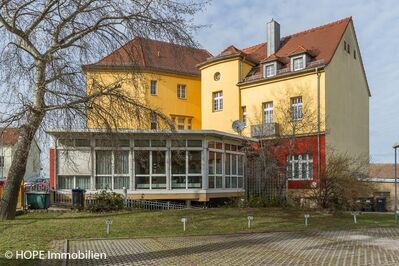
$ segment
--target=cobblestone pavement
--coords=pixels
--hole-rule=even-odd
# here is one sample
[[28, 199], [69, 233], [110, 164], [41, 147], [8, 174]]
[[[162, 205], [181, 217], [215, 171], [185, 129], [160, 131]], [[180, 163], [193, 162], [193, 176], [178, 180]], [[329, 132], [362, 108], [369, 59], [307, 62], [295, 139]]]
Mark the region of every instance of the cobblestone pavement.
[[399, 265], [399, 229], [387, 228], [371, 229], [354, 231], [294, 232], [260, 233], [246, 234], [203, 236], [147, 238], [69, 241], [69, 252], [89, 250], [106, 253], [107, 259], [101, 261], [97, 260], [85, 261], [69, 260], [67, 265]]

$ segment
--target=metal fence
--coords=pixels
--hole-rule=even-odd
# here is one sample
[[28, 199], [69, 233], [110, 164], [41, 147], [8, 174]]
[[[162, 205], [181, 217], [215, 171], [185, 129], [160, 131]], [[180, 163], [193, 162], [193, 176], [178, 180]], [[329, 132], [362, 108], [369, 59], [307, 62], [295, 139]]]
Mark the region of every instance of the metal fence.
[[[188, 206], [184, 204], [169, 201], [153, 200], [148, 200], [132, 199], [126, 198], [128, 199], [124, 199], [124, 204], [126, 208], [133, 209], [161, 210], [178, 209], [182, 209], [199, 208], [201, 207], [195, 206]], [[52, 205], [57, 206], [72, 207], [72, 194], [68, 192], [64, 192], [52, 191], [53, 194], [52, 199]], [[95, 194], [85, 194], [85, 206], [92, 206], [99, 203], [99, 202], [96, 198]]]

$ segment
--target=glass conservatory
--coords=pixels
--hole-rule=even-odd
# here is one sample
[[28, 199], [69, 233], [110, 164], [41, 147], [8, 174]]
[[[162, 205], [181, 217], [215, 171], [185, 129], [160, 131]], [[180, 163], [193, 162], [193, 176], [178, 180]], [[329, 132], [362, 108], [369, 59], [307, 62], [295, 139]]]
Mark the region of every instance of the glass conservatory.
[[100, 190], [111, 190], [122, 193], [125, 188], [130, 198], [149, 199], [186, 199], [202, 201], [207, 201], [212, 198], [233, 197], [241, 196], [244, 191], [244, 175], [245, 155], [242, 149], [248, 139], [235, 135], [217, 131], [195, 130], [186, 130], [174, 132], [139, 131], [130, 130], [120, 131], [110, 134], [104, 131], [96, 130], [77, 130], [73, 131], [57, 130], [47, 130], [53, 137], [53, 142], [50, 154], [51, 184], [57, 191], [68, 191], [77, 187], [85, 189], [88, 193]]

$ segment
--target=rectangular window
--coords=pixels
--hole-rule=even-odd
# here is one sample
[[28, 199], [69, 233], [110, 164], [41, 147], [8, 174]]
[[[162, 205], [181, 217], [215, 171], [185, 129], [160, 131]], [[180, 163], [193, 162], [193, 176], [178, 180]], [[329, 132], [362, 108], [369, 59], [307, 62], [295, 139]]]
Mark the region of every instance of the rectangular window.
[[179, 117], [177, 121], [178, 121], [177, 128], [179, 130], [184, 130], [185, 128], [185, 118]]
[[242, 121], [244, 124], [245, 126], [247, 122], [247, 113], [246, 106], [242, 106], [244, 107], [241, 107], [242, 115]]
[[266, 124], [273, 123], [273, 102], [266, 102], [268, 103], [263, 103], [263, 123]]
[[186, 176], [172, 176], [172, 189], [185, 189], [186, 187]]
[[200, 176], [189, 176], [188, 179], [188, 188], [202, 188], [202, 177]]
[[151, 125], [150, 126], [152, 130], [156, 130], [157, 128], [157, 115], [155, 113], [151, 113], [150, 117], [150, 121]]
[[303, 111], [302, 113], [303, 106], [302, 97], [294, 97], [296, 98], [291, 98], [291, 106], [292, 118], [294, 121], [301, 120], [303, 117]]
[[222, 111], [223, 109], [223, 93], [222, 91], [218, 91], [213, 93], [213, 111]]
[[0, 156], [0, 167], [4, 167], [4, 156]]
[[90, 140], [88, 139], [75, 139], [75, 143], [76, 147], [90, 147]]
[[187, 146], [190, 147], [202, 147], [202, 140], [187, 140]]
[[271, 77], [276, 75], [276, 68], [275, 64], [268, 64], [270, 65], [266, 65], [265, 68], [265, 77]]
[[136, 176], [135, 179], [136, 189], [149, 189], [150, 187], [150, 177], [148, 176]]
[[103, 189], [107, 190], [112, 189], [112, 176], [96, 176], [96, 189]]
[[200, 151], [188, 151], [188, 173], [191, 174], [201, 174], [201, 165], [202, 161], [201, 158], [202, 152]]
[[76, 187], [82, 189], [90, 189], [91, 187], [91, 177], [89, 176], [75, 176], [75, 179]]
[[208, 158], [208, 173], [211, 174], [215, 174], [215, 152], [209, 151]]
[[186, 85], [178, 84], [177, 87], [177, 97], [180, 99], [186, 99]]
[[112, 173], [112, 151], [96, 151], [96, 174], [99, 175], [111, 175]]
[[138, 175], [149, 175], [150, 160], [149, 155], [149, 151], [135, 151], [135, 174]]
[[299, 155], [292, 155], [288, 158], [287, 173], [287, 178], [292, 179], [310, 180], [313, 176], [313, 162], [312, 155], [308, 154], [301, 154]]
[[166, 173], [165, 168], [166, 170], [166, 162], [165, 160], [166, 156], [166, 152], [164, 151], [152, 151], [152, 174], [164, 174]]
[[129, 189], [129, 176], [114, 176], [114, 189], [122, 189], [124, 188]]
[[222, 153], [218, 152], [216, 152], [216, 174], [222, 174], [222, 163], [223, 165], [222, 157]]
[[174, 150], [171, 152], [172, 170], [172, 174], [186, 174], [186, 165], [185, 151]]
[[192, 129], [192, 118], [188, 118], [187, 121], [187, 129], [190, 130]]
[[352, 51], [354, 52], [354, 59], [358, 58], [357, 57], [356, 50]]
[[58, 176], [58, 189], [73, 189], [74, 187], [74, 180], [73, 182], [74, 177], [72, 176]]
[[347, 51], [349, 55], [350, 53], [350, 46], [351, 45], [347, 44]]
[[117, 174], [129, 174], [129, 151], [115, 151], [114, 154], [114, 173]]
[[150, 85], [150, 91], [151, 95], [157, 95], [157, 81], [155, 80], [151, 80]]
[[166, 189], [166, 176], [152, 176], [151, 179], [151, 188], [154, 189]]
[[304, 62], [304, 58], [302, 57], [297, 57], [299, 58], [295, 58], [292, 60], [293, 64], [293, 71], [297, 71], [305, 68]]

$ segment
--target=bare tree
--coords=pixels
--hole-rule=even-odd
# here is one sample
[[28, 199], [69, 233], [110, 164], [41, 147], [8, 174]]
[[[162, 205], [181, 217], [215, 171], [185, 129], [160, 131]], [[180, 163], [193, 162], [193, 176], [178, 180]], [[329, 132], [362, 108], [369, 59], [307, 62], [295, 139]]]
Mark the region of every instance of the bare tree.
[[318, 180], [311, 190], [310, 197], [320, 208], [336, 210], [338, 209], [345, 210], [353, 210], [357, 208], [357, 199], [362, 196], [369, 196], [372, 190], [372, 185], [367, 181], [369, 174], [368, 176], [369, 163], [367, 158], [356, 157], [345, 154], [340, 154], [333, 152], [328, 155], [326, 166], [322, 170], [321, 174]]
[[[254, 125], [263, 125], [258, 128], [258, 134], [262, 136], [259, 145], [258, 151], [248, 154], [253, 167], [257, 167], [262, 174], [256, 174], [250, 175], [257, 177], [251, 181], [256, 183], [262, 188], [257, 188], [258, 191], [263, 191], [261, 197], [265, 197], [265, 201], [280, 201], [288, 196], [288, 178], [286, 161], [286, 157], [290, 158], [297, 147], [299, 137], [318, 134], [317, 110], [311, 96], [305, 88], [297, 87], [293, 87], [286, 90], [286, 93], [277, 101], [273, 107], [273, 123], [266, 118], [262, 110], [255, 109], [255, 116], [250, 122]], [[299, 99], [301, 104], [294, 108], [292, 102], [295, 99]], [[285, 158], [284, 163], [281, 162], [282, 151]], [[319, 122], [323, 125], [324, 120]], [[308, 148], [312, 151], [312, 146]], [[299, 97], [291, 97], [293, 96], [301, 96]]]
[[[28, 154], [32, 141], [39, 130], [47, 125], [80, 126], [85, 125], [87, 110], [95, 110], [100, 125], [109, 128], [118, 128], [118, 121], [121, 115], [111, 111], [108, 105], [117, 106], [130, 114], [134, 114], [138, 121], [142, 121], [144, 116], [154, 114], [160, 119], [167, 121], [166, 116], [137, 99], [125, 94], [121, 88], [123, 80], [116, 81], [111, 84], [96, 84], [92, 93], [86, 94], [86, 81], [80, 65], [96, 60], [101, 55], [108, 53], [135, 36], [149, 37], [192, 46], [196, 45], [191, 36], [193, 31], [197, 29], [190, 18], [202, 9], [205, 1], [131, 0], [122, 1], [94, 0], [27, 0], [1, 1], [0, 8], [0, 46], [2, 50], [0, 56], [0, 74], [3, 82], [2, 91], [2, 99], [11, 99], [4, 102], [0, 122], [4, 126], [15, 126], [20, 128], [20, 135], [15, 150], [0, 208], [0, 219], [13, 219], [15, 215], [18, 192], [25, 170]], [[130, 78], [134, 80], [134, 73]]]

